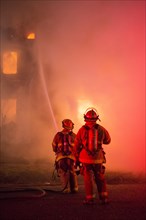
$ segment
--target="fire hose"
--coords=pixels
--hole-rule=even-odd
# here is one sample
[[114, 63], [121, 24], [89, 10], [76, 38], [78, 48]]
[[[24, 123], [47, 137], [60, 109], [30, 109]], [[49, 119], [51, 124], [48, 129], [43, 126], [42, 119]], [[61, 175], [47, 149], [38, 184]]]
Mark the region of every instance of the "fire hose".
[[39, 193], [32, 195], [15, 196], [7, 196], [9, 195], [0, 196], [0, 200], [1, 199], [6, 199], [23, 198], [40, 198], [46, 195], [47, 191], [49, 192], [56, 193], [62, 193], [66, 188], [68, 184], [68, 180], [66, 183], [66, 184], [63, 189], [57, 190], [50, 188], [52, 186], [57, 186], [55, 185], [51, 185], [51, 183], [48, 187], [48, 183], [45, 187], [45, 184], [40, 186], [30, 185], [32, 184], [22, 185], [23, 184], [18, 185], [14, 184], [10, 186], [4, 186], [0, 188], [0, 195], [2, 194], [6, 194], [7, 192], [7, 194], [17, 192], [36, 191], [40, 193], [38, 194]]
[[[28, 199], [35, 198], [40, 198], [46, 195], [47, 191], [50, 192], [55, 193], [59, 193], [63, 194], [61, 193], [66, 189], [68, 184], [68, 179], [65, 185], [62, 189], [58, 190], [53, 189], [49, 187], [49, 189], [47, 184], [47, 187], [43, 186], [35, 186], [30, 184], [24, 185], [21, 184], [21, 186], [19, 185], [13, 184], [15, 185], [8, 186], [4, 186], [0, 188], [0, 195], [6, 193], [4, 194], [9, 193], [20, 192], [37, 191], [41, 193], [33, 195], [17, 196], [7, 196], [9, 195], [0, 196], [0, 199], [6, 199], [23, 198], [30, 198]], [[52, 179], [55, 180], [55, 174], [56, 170], [54, 169], [52, 176]], [[76, 174], [79, 175], [79, 170], [76, 170]], [[49, 186], [51, 186], [50, 184]]]
[[9, 186], [1, 187], [0, 190], [0, 195], [8, 193], [6, 194], [8, 194], [16, 192], [21, 192], [36, 191], [40, 193], [38, 194], [39, 193], [32, 195], [15, 196], [8, 195], [0, 196], [0, 199], [6, 199], [23, 198], [40, 198], [44, 196], [45, 196], [47, 191], [55, 193], [61, 193], [66, 189], [68, 182], [67, 182], [64, 188], [60, 190], [51, 189], [50, 186], [51, 186], [50, 184], [49, 188], [43, 185], [44, 186], [36, 186], [28, 184], [26, 185], [14, 185], [16, 184]]

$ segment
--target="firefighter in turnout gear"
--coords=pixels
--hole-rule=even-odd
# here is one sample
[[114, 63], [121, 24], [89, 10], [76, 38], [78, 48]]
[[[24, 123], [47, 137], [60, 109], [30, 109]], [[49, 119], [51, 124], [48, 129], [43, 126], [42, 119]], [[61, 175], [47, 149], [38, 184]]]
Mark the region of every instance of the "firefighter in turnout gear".
[[62, 184], [63, 190], [64, 188], [63, 193], [74, 193], [78, 191], [77, 177], [75, 172], [74, 161], [75, 163], [74, 150], [74, 142], [76, 135], [73, 131], [72, 131], [74, 127], [74, 123], [69, 119], [64, 119], [62, 122], [63, 131], [57, 132], [57, 133], [54, 138], [52, 144], [53, 151], [55, 152], [56, 156], [55, 165]]
[[84, 201], [82, 202], [85, 204], [92, 204], [95, 202], [94, 187], [94, 182], [96, 185], [101, 205], [102, 204], [107, 204], [108, 202], [108, 195], [104, 173], [105, 173], [105, 166], [103, 165], [106, 161], [105, 157], [105, 153], [102, 147], [103, 144], [107, 145], [111, 142], [111, 138], [108, 132], [105, 128], [95, 122], [98, 120], [100, 121], [99, 116], [97, 113], [96, 109], [92, 108], [88, 108], [85, 113], [84, 116], [85, 125], [82, 126], [79, 130], [76, 136], [75, 143], [75, 153], [76, 161], [80, 161], [82, 163], [83, 167], [83, 173], [85, 189], [86, 197]]

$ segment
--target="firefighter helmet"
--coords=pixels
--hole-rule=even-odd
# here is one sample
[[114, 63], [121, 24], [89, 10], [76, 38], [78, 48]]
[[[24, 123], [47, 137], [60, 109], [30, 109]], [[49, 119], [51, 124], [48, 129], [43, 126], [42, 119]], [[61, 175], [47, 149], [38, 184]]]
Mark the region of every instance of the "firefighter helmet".
[[88, 108], [85, 113], [84, 116], [84, 120], [87, 121], [96, 122], [94, 121], [100, 120], [99, 117], [98, 113], [97, 115], [97, 110], [94, 108]]
[[72, 130], [74, 127], [74, 123], [69, 119], [64, 119], [62, 122], [62, 127], [68, 129], [68, 130]]

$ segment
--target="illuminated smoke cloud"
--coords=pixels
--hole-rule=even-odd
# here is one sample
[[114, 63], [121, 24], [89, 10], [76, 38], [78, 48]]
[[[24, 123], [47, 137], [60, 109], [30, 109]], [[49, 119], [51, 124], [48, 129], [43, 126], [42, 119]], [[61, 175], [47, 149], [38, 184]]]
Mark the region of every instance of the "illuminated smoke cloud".
[[[32, 30], [36, 32], [34, 59], [38, 66], [39, 72], [36, 79], [34, 73], [31, 82], [31, 91], [30, 95], [31, 107], [28, 112], [31, 115], [26, 115], [24, 109], [23, 116], [23, 121], [30, 119], [34, 122], [31, 128], [22, 128], [29, 134], [30, 130], [33, 135], [33, 143], [29, 151], [29, 156], [34, 159], [39, 158], [47, 158], [54, 161], [51, 145], [52, 139], [57, 129], [61, 130], [61, 121], [65, 118], [71, 118], [75, 124], [75, 133], [84, 122], [83, 117], [84, 111], [91, 105], [98, 110], [101, 120], [101, 124], [107, 128], [111, 134], [112, 138], [112, 142], [109, 147], [103, 147], [107, 153], [107, 165], [108, 169], [121, 170], [144, 171], [145, 167], [145, 119], [145, 92], [144, 53], [145, 35], [144, 28], [145, 22], [143, 1], [109, 1], [108, 3], [104, 1], [43, 1], [43, 3], [39, 1], [22, 2], [12, 1], [12, 3], [3, 3], [3, 20], [2, 25], [6, 27], [13, 27], [16, 31], [16, 35]], [[26, 149], [16, 149], [19, 155], [26, 157]], [[23, 137], [21, 129], [19, 132], [20, 142]], [[27, 98], [27, 94], [23, 94], [23, 98]], [[11, 149], [13, 154], [15, 149]]]

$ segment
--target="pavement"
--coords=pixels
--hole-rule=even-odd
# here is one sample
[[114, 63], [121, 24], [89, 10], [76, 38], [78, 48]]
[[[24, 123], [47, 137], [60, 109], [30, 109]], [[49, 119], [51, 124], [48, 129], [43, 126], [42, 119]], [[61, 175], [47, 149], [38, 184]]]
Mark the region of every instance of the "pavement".
[[61, 189], [59, 185], [49, 185], [49, 184], [29, 186], [27, 185], [0, 185], [0, 219], [3, 220], [69, 220], [128, 220], [146, 220], [146, 184], [122, 184], [108, 185], [109, 196], [110, 202], [108, 205], [100, 205], [99, 200], [97, 195], [96, 201], [94, 205], [84, 205], [82, 201], [85, 197], [84, 186], [81, 182], [79, 185], [79, 192], [75, 194], [65, 194], [61, 193]]

